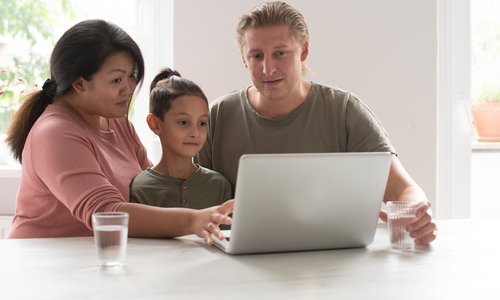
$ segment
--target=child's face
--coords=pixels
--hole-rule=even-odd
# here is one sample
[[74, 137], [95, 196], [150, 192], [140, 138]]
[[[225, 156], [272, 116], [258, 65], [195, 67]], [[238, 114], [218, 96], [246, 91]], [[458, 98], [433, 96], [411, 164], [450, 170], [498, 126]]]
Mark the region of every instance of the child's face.
[[165, 113], [163, 121], [158, 119], [158, 127], [159, 133], [157, 133], [161, 140], [163, 151], [169, 158], [191, 158], [197, 154], [203, 146], [207, 137], [208, 121], [208, 104], [201, 98], [197, 96], [192, 96], [181, 96], [177, 98], [172, 102], [169, 110]]

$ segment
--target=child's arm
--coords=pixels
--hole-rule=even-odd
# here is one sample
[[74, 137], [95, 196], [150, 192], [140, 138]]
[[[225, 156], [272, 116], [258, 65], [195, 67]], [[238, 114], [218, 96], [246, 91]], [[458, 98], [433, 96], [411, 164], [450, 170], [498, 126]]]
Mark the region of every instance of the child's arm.
[[185, 235], [194, 234], [202, 238], [209, 244], [212, 242], [211, 237], [212, 234], [223, 241], [224, 237], [219, 228], [220, 224], [231, 225], [231, 218], [227, 216], [233, 209], [234, 201], [230, 200], [221, 205], [199, 210], [183, 208], [165, 208], [133, 203], [123, 203], [117, 210], [129, 213], [129, 236], [133, 237], [154, 238], [171, 238]]

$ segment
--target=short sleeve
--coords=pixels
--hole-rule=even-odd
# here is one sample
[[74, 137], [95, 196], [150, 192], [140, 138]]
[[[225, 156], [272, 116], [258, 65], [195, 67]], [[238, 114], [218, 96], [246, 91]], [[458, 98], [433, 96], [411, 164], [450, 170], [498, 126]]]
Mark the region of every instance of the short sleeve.
[[348, 100], [346, 107], [346, 119], [347, 141], [347, 150], [350, 152], [386, 152], [395, 153], [395, 151], [384, 128], [381, 123], [368, 107], [368, 106], [352, 95], [351, 95]]

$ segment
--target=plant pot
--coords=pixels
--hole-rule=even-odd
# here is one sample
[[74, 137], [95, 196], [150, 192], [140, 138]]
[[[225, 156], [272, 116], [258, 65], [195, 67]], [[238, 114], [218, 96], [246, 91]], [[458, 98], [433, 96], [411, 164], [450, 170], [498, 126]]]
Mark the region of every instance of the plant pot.
[[472, 111], [474, 122], [478, 137], [478, 141], [489, 142], [500, 142], [500, 102], [493, 102], [489, 103], [473, 103], [472, 107]]

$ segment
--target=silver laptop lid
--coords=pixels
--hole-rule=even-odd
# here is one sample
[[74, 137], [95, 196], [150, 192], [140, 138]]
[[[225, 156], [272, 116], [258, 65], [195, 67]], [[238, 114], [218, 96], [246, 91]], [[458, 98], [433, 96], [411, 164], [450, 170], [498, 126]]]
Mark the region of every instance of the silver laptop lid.
[[235, 196], [235, 204], [231, 234], [231, 240], [226, 251], [233, 254], [246, 253], [293, 251], [358, 247], [366, 246], [373, 241], [375, 230], [388, 176], [391, 159], [391, 153], [309, 153], [307, 154], [258, 154], [244, 155], [240, 158]]

